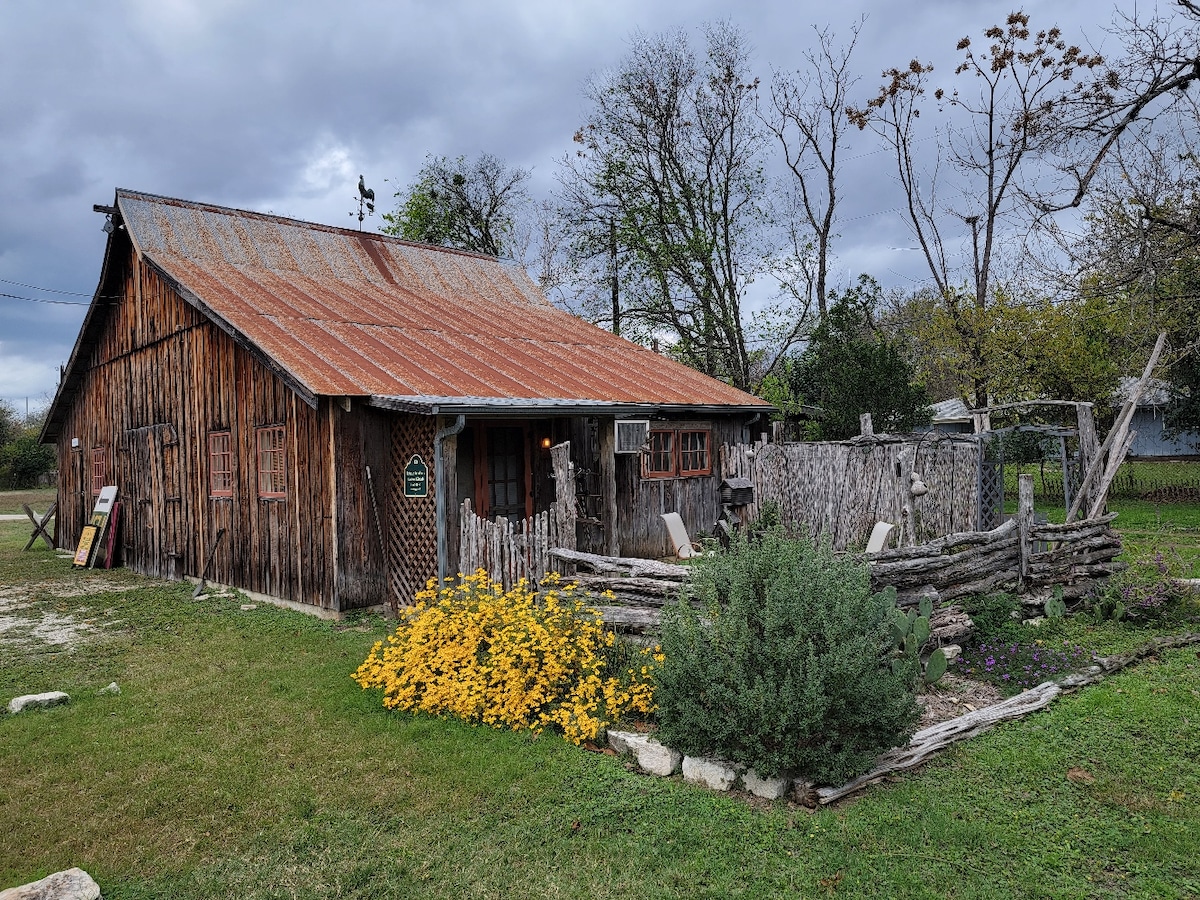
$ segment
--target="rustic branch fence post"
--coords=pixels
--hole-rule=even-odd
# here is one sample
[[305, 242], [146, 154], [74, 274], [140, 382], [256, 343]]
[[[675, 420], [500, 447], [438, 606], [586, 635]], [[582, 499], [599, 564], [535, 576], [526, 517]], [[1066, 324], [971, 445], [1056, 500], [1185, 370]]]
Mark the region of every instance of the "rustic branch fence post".
[[1028, 586], [1029, 574], [1029, 559], [1033, 549], [1032, 537], [1033, 513], [1033, 476], [1029, 474], [1020, 474], [1018, 480], [1018, 510], [1017, 514], [1019, 567], [1018, 590], [1023, 593]]

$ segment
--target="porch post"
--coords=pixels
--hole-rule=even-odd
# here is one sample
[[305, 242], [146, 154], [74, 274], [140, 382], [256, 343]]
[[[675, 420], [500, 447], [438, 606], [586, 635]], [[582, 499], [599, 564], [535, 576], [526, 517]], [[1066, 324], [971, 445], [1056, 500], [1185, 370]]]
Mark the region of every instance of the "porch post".
[[618, 531], [617, 510], [615, 447], [615, 418], [608, 417], [600, 419], [598, 436], [599, 444], [599, 464], [600, 486], [602, 501], [602, 531], [605, 556], [620, 556], [620, 540]]

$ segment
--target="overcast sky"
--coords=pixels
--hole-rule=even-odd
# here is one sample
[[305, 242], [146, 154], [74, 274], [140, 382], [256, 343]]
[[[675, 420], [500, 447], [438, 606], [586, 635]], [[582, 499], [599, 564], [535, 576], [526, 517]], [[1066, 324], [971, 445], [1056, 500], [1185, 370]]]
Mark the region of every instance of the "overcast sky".
[[[767, 84], [772, 68], [795, 69], [812, 40], [814, 23], [846, 34], [859, 16], [867, 16], [854, 60], [863, 78], [855, 93], [863, 101], [878, 87], [880, 70], [918, 57], [933, 61], [948, 84], [955, 41], [1004, 19], [1012, 3], [924, 0], [907, 4], [872, 0], [716, 3], [709, 0], [520, 2], [373, 0], [258, 2], [236, 0], [1, 0], [0, 22], [0, 295], [0, 330], [0, 399], [36, 405], [49, 399], [76, 337], [86, 306], [32, 302], [29, 298], [87, 304], [98, 280], [105, 240], [93, 203], [110, 204], [117, 187], [349, 226], [360, 172], [388, 211], [395, 186], [409, 183], [428, 154], [473, 156], [486, 151], [533, 171], [532, 193], [541, 198], [553, 189], [558, 160], [572, 149], [572, 135], [587, 113], [581, 89], [588, 76], [620, 62], [632, 33], [686, 29], [701, 49], [700, 24], [726, 18], [744, 30], [755, 49], [755, 71]], [[871, 133], [851, 135], [837, 277], [866, 270], [888, 285], [914, 286], [921, 273], [917, 254], [891, 249], [911, 242], [897, 213], [894, 181]], [[1023, 5], [1037, 28], [1059, 23], [1068, 37], [1116, 48], [1104, 32], [1114, 13], [1107, 0], [1043, 0]]]

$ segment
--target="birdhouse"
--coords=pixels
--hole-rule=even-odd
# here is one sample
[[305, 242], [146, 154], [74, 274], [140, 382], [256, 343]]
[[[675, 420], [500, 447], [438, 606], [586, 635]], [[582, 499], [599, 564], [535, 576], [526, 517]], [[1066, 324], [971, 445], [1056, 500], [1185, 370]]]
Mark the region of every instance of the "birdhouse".
[[722, 481], [720, 488], [721, 501], [724, 505], [735, 506], [746, 505], [754, 501], [754, 488], [750, 479], [742, 477], [734, 477]]

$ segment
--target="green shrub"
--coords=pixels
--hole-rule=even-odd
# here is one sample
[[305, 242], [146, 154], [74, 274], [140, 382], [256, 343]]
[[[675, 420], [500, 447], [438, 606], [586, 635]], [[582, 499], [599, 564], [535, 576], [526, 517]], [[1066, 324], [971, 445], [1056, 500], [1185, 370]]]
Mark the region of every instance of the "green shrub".
[[1010, 595], [1001, 593], [988, 595], [966, 597], [962, 601], [962, 605], [974, 624], [973, 643], [1000, 643], [1020, 640], [1024, 634], [1019, 616], [1022, 609], [1020, 600]]
[[662, 635], [665, 660], [656, 671], [659, 735], [662, 742], [689, 755], [716, 756], [751, 766], [764, 777], [794, 770], [822, 783], [840, 783], [866, 771], [880, 752], [906, 742], [919, 715], [913, 689], [917, 676], [915, 665], [891, 667], [891, 595], [871, 593], [867, 567], [859, 557], [835, 557], [829, 549], [786, 538], [780, 529], [770, 529], [751, 542], [738, 535], [729, 552], [704, 558], [695, 566], [694, 587], [704, 613], [681, 601], [664, 608]]

